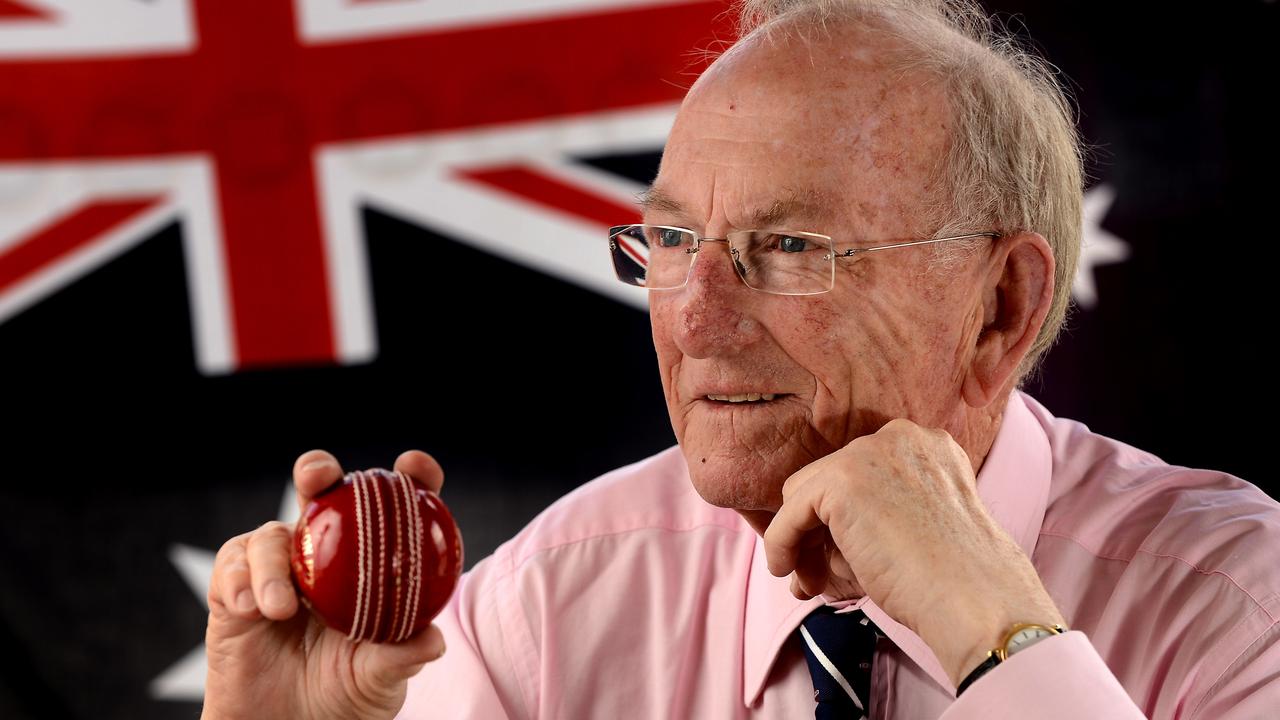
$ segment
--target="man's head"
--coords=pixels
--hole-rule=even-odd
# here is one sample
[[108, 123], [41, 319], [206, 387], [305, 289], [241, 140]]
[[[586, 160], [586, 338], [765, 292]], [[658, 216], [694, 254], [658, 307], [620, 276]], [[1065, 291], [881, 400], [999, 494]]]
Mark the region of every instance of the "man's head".
[[[811, 296], [770, 295], [748, 288], [738, 277], [725, 244], [704, 244], [683, 289], [652, 291], [650, 298], [654, 340], [671, 418], [698, 490], [711, 503], [766, 516], [779, 506], [781, 485], [793, 471], [900, 416], [949, 431], [979, 465], [989, 447], [1005, 397], [1053, 340], [1062, 321], [1079, 242], [1080, 170], [1074, 131], [1061, 94], [1047, 75], [1006, 48], [994, 55], [979, 32], [948, 20], [932, 3], [812, 2], [747, 3], [745, 38], [712, 65], [686, 96], [645, 207], [646, 223], [686, 227], [714, 239], [734, 230], [769, 228], [831, 235], [837, 250], [994, 229], [1001, 238], [901, 248], [838, 259], [834, 290]], [[775, 399], [738, 403], [708, 398], [751, 393], [773, 394]]]

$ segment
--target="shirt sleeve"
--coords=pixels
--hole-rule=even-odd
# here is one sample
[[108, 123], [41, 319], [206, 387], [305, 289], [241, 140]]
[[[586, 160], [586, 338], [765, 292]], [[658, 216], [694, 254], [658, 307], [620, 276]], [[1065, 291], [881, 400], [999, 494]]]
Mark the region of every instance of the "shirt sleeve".
[[1072, 631], [1039, 642], [998, 665], [977, 680], [943, 714], [939, 720], [1012, 720], [1033, 717], [1049, 720], [1076, 720], [1080, 718], [1105, 718], [1109, 720], [1141, 720], [1145, 717], [1081, 631]]
[[501, 612], [511, 612], [513, 608], [500, 606], [505, 586], [510, 583], [509, 558], [505, 546], [463, 575], [447, 606], [435, 620], [445, 638], [446, 650], [444, 657], [427, 665], [409, 681], [407, 698], [396, 720], [431, 720], [442, 718], [465, 720], [502, 720], [528, 717], [516, 678], [532, 676], [532, 668], [519, 667], [513, 661], [504, 629], [524, 619], [503, 618]]
[[1213, 684], [1189, 716], [1194, 720], [1240, 720], [1276, 717], [1280, 710], [1280, 624], [1273, 624], [1261, 636], [1239, 655]]
[[[1132, 719], [1145, 717], [1099, 656], [1082, 632], [1069, 632], [1061, 636], [1045, 639], [981, 676], [943, 715], [941, 720], [957, 720], [1036, 717], [1051, 720], [1086, 717]], [[1176, 704], [1188, 712], [1177, 716], [1197, 720], [1250, 720], [1274, 716], [1280, 705], [1280, 624], [1272, 624], [1243, 651], [1231, 651], [1234, 657], [1203, 692], [1190, 690], [1203, 684], [1187, 683], [1187, 695]]]

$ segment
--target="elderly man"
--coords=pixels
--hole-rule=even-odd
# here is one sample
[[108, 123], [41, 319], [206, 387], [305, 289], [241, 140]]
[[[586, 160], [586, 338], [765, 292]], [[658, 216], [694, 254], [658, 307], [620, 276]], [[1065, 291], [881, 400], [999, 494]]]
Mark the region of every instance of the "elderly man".
[[[841, 717], [1262, 718], [1280, 714], [1280, 573], [1268, 558], [1280, 539], [1280, 509], [1254, 487], [1225, 474], [1181, 468], [1053, 415], [1017, 388], [1062, 325], [1079, 244], [1081, 187], [1078, 147], [1065, 99], [1043, 66], [987, 35], [982, 15], [968, 4], [810, 1], [747, 4], [744, 37], [697, 81], [680, 109], [657, 179], [644, 198], [644, 224], [612, 228], [608, 243], [621, 279], [649, 288], [654, 343], [678, 447], [608, 475], [565, 497], [467, 575], [435, 627], [400, 645], [353, 644], [301, 612], [288, 580], [287, 527], [274, 523], [228, 542], [220, 552], [210, 591], [206, 717], [545, 717]], [[294, 475], [302, 502], [342, 476], [336, 458], [315, 450], [300, 457]], [[441, 469], [424, 453], [407, 452], [395, 464], [428, 487], [441, 487]]]

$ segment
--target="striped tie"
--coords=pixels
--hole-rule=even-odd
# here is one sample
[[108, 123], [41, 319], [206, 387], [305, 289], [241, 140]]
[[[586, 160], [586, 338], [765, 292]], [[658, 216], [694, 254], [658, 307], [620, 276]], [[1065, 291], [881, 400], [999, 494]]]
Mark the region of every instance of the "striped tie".
[[870, 714], [871, 666], [879, 632], [861, 610], [836, 615], [833, 608], [824, 606], [818, 608], [805, 618], [800, 628], [806, 658], [815, 689], [816, 720], [852, 719], [867, 718]]

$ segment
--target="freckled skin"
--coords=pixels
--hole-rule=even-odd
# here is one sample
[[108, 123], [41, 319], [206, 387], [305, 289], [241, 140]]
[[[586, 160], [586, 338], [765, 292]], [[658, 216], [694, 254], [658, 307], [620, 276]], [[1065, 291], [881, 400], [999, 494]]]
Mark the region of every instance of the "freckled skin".
[[[949, 431], [979, 466], [991, 443], [998, 417], [978, 422], [958, 399], [960, 383], [982, 321], [981, 260], [957, 266], [952, 277], [925, 271], [932, 248], [901, 248], [838, 261], [834, 291], [805, 297], [774, 296], [751, 290], [736, 275], [724, 244], [708, 243], [699, 254], [685, 288], [650, 292], [652, 330], [670, 416], [698, 492], [710, 503], [739, 510], [760, 530], [781, 504], [781, 485], [794, 471], [899, 417]], [[701, 77], [685, 100], [672, 131], [655, 187], [687, 208], [685, 215], [650, 211], [645, 222], [689, 227], [711, 238], [749, 227], [749, 216], [789, 191], [812, 190], [825, 199], [821, 216], [787, 219], [784, 229], [830, 234], [838, 245], [923, 238], [935, 229], [921, 224], [930, 170], [944, 150], [948, 111], [942, 92], [921, 81], [887, 71], [865, 44], [852, 56], [829, 44], [759, 39], [736, 46]], [[716, 407], [702, 396], [717, 391], [790, 393], [786, 398], [758, 407]]]

